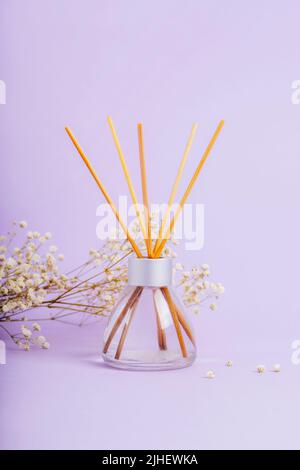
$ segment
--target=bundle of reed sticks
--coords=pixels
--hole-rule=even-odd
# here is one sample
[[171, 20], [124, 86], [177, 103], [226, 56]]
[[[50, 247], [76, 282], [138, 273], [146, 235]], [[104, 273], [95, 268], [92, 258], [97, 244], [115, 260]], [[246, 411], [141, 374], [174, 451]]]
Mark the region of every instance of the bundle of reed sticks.
[[[160, 257], [165, 246], [171, 235], [180, 214], [217, 139], [224, 124], [224, 120], [220, 121], [196, 168], [173, 216], [170, 221], [170, 215], [185, 166], [197, 130], [198, 124], [193, 125], [184, 151], [169, 198], [167, 208], [160, 225], [157, 239], [153, 243], [151, 229], [151, 216], [148, 192], [144, 146], [143, 129], [142, 124], [138, 122], [137, 129], [139, 148], [139, 156], [144, 212], [140, 212], [140, 207], [122, 148], [111, 117], [108, 117], [108, 122], [133, 203], [143, 236], [145, 244], [147, 256], [143, 256], [141, 250], [122, 219], [114, 203], [102, 182], [69, 127], [65, 129], [76, 149], [86, 165], [104, 197], [110, 206], [134, 251], [138, 258], [145, 258], [156, 259]], [[109, 336], [104, 345], [104, 353], [107, 352], [115, 335], [122, 323], [126, 319], [115, 355], [115, 360], [120, 358], [124, 344], [132, 318], [143, 289], [136, 286], [112, 328]], [[182, 331], [182, 329], [190, 340], [194, 345], [194, 340], [191, 330], [178, 306], [174, 303], [168, 287], [161, 287], [160, 291], [168, 306], [176, 331], [183, 358], [188, 356]], [[159, 304], [154, 296], [154, 302], [156, 313], [158, 344], [161, 350], [167, 350], [166, 334], [161, 324], [159, 310]], [[130, 317], [126, 318], [129, 313]]]

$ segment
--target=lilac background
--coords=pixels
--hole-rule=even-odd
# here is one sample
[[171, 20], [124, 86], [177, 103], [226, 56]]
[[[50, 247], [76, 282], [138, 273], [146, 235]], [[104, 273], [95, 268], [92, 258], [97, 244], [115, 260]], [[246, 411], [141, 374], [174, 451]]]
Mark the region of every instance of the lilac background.
[[[287, 448], [300, 447], [297, 432], [300, 417], [296, 391], [299, 387], [300, 369], [290, 364], [291, 341], [300, 337], [299, 306], [299, 169], [299, 132], [300, 106], [291, 105], [291, 82], [299, 78], [299, 23], [300, 5], [298, 1], [162, 1], [46, 0], [10, 1], [0, 0], [0, 78], [7, 84], [7, 104], [0, 107], [0, 133], [1, 165], [0, 176], [1, 232], [5, 231], [12, 219], [27, 219], [32, 229], [52, 232], [55, 241], [66, 256], [66, 267], [78, 264], [85, 259], [90, 247], [97, 246], [95, 209], [101, 200], [85, 169], [73, 151], [64, 132], [64, 125], [69, 124], [94, 163], [114, 198], [126, 188], [106, 122], [106, 114], [112, 114], [124, 147], [135, 185], [139, 179], [137, 160], [136, 122], [140, 120], [144, 123], [150, 194], [157, 202], [166, 200], [192, 122], [199, 121], [199, 131], [188, 162], [184, 182], [188, 181], [198, 158], [219, 119], [224, 117], [226, 125], [190, 201], [206, 204], [205, 247], [200, 253], [180, 252], [186, 266], [209, 262], [215, 277], [226, 285], [226, 294], [217, 313], [204, 312], [195, 319], [201, 360], [190, 370], [156, 374], [121, 373], [100, 367], [97, 354], [102, 329], [67, 329], [55, 325], [48, 328], [53, 350], [25, 354], [9, 349], [7, 367], [0, 366], [1, 394], [0, 446], [4, 448]], [[251, 371], [260, 362], [270, 365], [277, 361], [283, 364], [284, 374], [258, 377]], [[207, 369], [212, 367], [218, 371], [218, 379], [212, 382], [201, 380]], [[231, 357], [238, 366], [230, 372], [224, 369], [223, 362]], [[167, 425], [162, 429], [157, 424], [157, 413], [163, 413]]]

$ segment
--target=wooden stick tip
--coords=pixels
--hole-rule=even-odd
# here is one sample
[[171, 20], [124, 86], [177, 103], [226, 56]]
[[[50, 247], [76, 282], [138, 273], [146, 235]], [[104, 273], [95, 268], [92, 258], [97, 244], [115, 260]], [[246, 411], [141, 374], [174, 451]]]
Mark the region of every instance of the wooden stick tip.
[[71, 130], [68, 126], [65, 126], [65, 130], [69, 137], [72, 138], [73, 138], [73, 134]]

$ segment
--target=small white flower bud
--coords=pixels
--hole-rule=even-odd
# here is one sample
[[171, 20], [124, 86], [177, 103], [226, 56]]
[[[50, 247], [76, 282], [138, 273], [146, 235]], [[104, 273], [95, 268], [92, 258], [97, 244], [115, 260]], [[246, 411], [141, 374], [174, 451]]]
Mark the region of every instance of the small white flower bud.
[[41, 347], [42, 347], [45, 342], [46, 342], [46, 338], [43, 336], [38, 336], [36, 339], [36, 344]]
[[265, 366], [263, 365], [258, 365], [257, 367], [257, 371], [260, 375], [261, 374], [265, 373]]
[[210, 379], [214, 379], [215, 377], [215, 373], [211, 370], [209, 370], [206, 375], [207, 378]]
[[202, 270], [204, 271], [208, 271], [209, 269], [209, 265], [207, 264], [203, 264], [201, 267]]
[[175, 269], [178, 270], [183, 270], [183, 265], [180, 263], [176, 263], [175, 265]]
[[29, 328], [23, 325], [21, 328], [22, 333], [25, 338], [30, 338], [32, 335], [32, 333]]
[[41, 331], [41, 327], [38, 323], [34, 322], [36, 323], [33, 323], [33, 330], [39, 332]]

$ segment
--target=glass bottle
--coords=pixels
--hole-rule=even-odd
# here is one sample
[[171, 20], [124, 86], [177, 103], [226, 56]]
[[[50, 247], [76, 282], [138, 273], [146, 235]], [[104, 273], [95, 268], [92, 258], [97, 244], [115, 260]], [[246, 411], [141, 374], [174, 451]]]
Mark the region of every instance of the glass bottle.
[[129, 261], [128, 270], [128, 285], [115, 307], [109, 319], [104, 335], [104, 340], [102, 356], [105, 362], [115, 368], [142, 370], [162, 370], [182, 368], [192, 364], [196, 356], [196, 348], [193, 331], [184, 308], [174, 292], [172, 286], [172, 260], [168, 258], [151, 259], [147, 258], [137, 258], [131, 257]]

